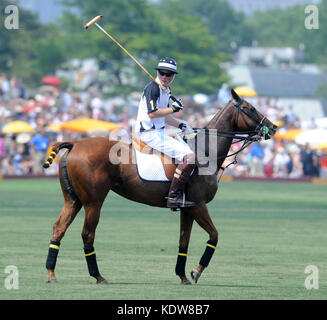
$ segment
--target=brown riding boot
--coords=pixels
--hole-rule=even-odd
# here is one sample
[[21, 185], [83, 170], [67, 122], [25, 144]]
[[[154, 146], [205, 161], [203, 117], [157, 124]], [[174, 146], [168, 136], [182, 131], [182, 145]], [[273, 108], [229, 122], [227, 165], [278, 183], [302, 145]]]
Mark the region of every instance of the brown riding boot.
[[184, 191], [184, 187], [187, 181], [196, 165], [194, 164], [183, 163], [178, 165], [175, 172], [174, 177], [172, 181], [168, 195], [167, 206], [168, 208], [175, 209], [182, 207], [190, 207], [195, 206], [195, 203], [191, 201], [185, 200]]

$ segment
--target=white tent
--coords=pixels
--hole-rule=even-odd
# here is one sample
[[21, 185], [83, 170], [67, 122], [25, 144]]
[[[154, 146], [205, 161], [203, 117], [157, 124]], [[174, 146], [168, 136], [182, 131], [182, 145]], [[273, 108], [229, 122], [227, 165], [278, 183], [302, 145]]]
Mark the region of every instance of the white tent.
[[308, 143], [313, 147], [314, 147], [325, 142], [327, 142], [327, 129], [310, 129], [312, 130], [307, 130], [297, 135], [295, 139], [295, 142], [299, 144], [304, 145]]

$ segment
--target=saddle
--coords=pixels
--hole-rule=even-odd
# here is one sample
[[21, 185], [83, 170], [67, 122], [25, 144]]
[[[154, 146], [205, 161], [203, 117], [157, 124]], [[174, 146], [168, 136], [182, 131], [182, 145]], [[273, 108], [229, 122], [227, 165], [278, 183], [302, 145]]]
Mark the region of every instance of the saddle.
[[[133, 135], [131, 135], [132, 144], [136, 151], [137, 151], [142, 154], [142, 155], [142, 159], [147, 159], [143, 155], [150, 155], [154, 156], [154, 155], [160, 158], [163, 169], [166, 176], [169, 181], [172, 181], [177, 165], [176, 160], [172, 158], [169, 157], [163, 153], [159, 151], [154, 149], [144, 142], [138, 138]], [[137, 166], [141, 165], [140, 164], [139, 161], [137, 161]], [[142, 163], [142, 165], [147, 165], [144, 163]], [[137, 159], [138, 160], [138, 156]]]

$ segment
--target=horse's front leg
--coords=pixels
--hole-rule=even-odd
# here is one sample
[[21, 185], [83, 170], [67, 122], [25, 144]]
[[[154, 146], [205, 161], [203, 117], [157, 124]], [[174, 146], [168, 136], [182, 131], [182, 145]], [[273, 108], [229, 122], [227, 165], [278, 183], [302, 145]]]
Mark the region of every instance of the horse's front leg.
[[206, 204], [204, 202], [196, 207], [189, 208], [191, 213], [193, 214], [194, 218], [199, 225], [209, 234], [209, 240], [207, 241], [207, 245], [205, 250], [199, 262], [199, 266], [193, 269], [191, 273], [192, 278], [196, 284], [204, 269], [208, 266], [213, 254], [214, 254], [218, 241], [218, 232], [213, 223], [209, 214]]
[[181, 208], [180, 217], [180, 231], [179, 248], [175, 270], [176, 275], [180, 277], [182, 285], [188, 285], [192, 284], [187, 278], [185, 274], [185, 268], [187, 257], [187, 252], [190, 239], [193, 222], [194, 219], [192, 215], [188, 213], [187, 208]]

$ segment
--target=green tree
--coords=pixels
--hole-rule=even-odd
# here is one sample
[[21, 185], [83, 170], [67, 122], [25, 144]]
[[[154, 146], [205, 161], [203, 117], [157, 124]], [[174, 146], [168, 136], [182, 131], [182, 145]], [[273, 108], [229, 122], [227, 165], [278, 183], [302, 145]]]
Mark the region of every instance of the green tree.
[[[38, 72], [35, 63], [35, 55], [33, 49], [34, 38], [39, 38], [45, 34], [37, 18], [37, 16], [25, 10], [19, 10], [19, 29], [13, 29], [7, 30], [4, 26], [5, 15], [1, 14], [0, 23], [0, 70], [6, 72], [10, 75], [14, 75], [25, 78], [33, 83], [38, 78], [37, 74]], [[4, 10], [4, 8], [10, 4], [8, 0], [3, 0], [1, 3], [1, 9]]]
[[[80, 0], [61, 0], [65, 5], [76, 7], [81, 12], [80, 17], [86, 22], [95, 16], [101, 14], [105, 15], [100, 24], [113, 36], [155, 76], [153, 69], [160, 57], [171, 56], [178, 60], [180, 72], [177, 82], [173, 84], [175, 94], [192, 94], [197, 92], [210, 93], [216, 92], [218, 86], [228, 78], [218, 65], [227, 57], [217, 51], [215, 36], [209, 34], [208, 30], [201, 17], [188, 14], [182, 11], [177, 15], [171, 16], [156, 6], [144, 0], [113, 0], [109, 2], [105, 0], [100, 0], [96, 2]], [[90, 28], [84, 36], [89, 44], [83, 55], [96, 56], [109, 73], [110, 77], [110, 85], [114, 87], [113, 92], [121, 91], [141, 90], [149, 80], [135, 64], [123, 51], [96, 28]], [[132, 78], [137, 78], [131, 86], [128, 80]], [[68, 18], [64, 24], [68, 24]]]
[[96, 57], [100, 63], [100, 66], [107, 71], [108, 77], [106, 81], [110, 88], [112, 94], [123, 93], [128, 93], [135, 90], [139, 90], [145, 81], [144, 77], [140, 80], [129, 81], [133, 78], [139, 77], [141, 71], [123, 51], [113, 42], [94, 26], [85, 32], [82, 26], [88, 21], [101, 13], [104, 17], [100, 23], [112, 36], [142, 63], [150, 57], [150, 53], [152, 33], [158, 33], [160, 29], [154, 19], [157, 13], [152, 6], [149, 5], [147, 1], [141, 0], [113, 0], [109, 2], [105, 0], [100, 0], [96, 2], [80, 0], [63, 0], [60, 2], [69, 8], [74, 7], [81, 13], [77, 15], [67, 11], [60, 22], [64, 31], [62, 41], [70, 48], [69, 52], [70, 58], [75, 57], [81, 58], [92, 57]]
[[[24, 79], [27, 85], [34, 86], [39, 85], [43, 76], [48, 73], [54, 73], [56, 69], [64, 60], [63, 49], [59, 44], [57, 27], [51, 26], [45, 26], [40, 23], [36, 14], [30, 12], [19, 7], [19, 29], [15, 30], [14, 29], [8, 30], [3, 27], [3, 21], [6, 17], [1, 14], [0, 23], [0, 70], [7, 73]], [[10, 4], [8, 0], [2, 0], [0, 5], [5, 7]]]
[[174, 85], [174, 92], [181, 94], [194, 94], [200, 92], [208, 94], [214, 93], [221, 84], [227, 80], [227, 76], [221, 69], [219, 65], [225, 58], [224, 54], [219, 53], [216, 47], [215, 37], [209, 34], [208, 31], [200, 19], [188, 15], [183, 17], [182, 23], [179, 18], [162, 17], [161, 20], [165, 27], [160, 38], [160, 43], [155, 52], [157, 56], [165, 56], [170, 55], [177, 59], [180, 73], [178, 79]]
[[231, 44], [234, 43], [239, 46], [242, 45], [250, 45], [252, 41], [252, 37], [251, 28], [248, 27], [245, 22], [245, 14], [236, 12], [231, 8], [226, 0], [165, 0], [160, 2], [160, 6], [165, 14], [170, 17], [178, 17], [182, 20], [185, 13], [190, 15], [193, 17], [201, 17], [210, 33], [216, 37], [217, 47], [221, 52], [230, 53], [232, 52], [232, 48]]
[[39, 68], [43, 74], [50, 74], [54, 75], [56, 70], [65, 60], [65, 49], [62, 45], [62, 41], [60, 41], [60, 35], [56, 27], [52, 26], [48, 26], [47, 37], [42, 38], [35, 41], [35, 46], [33, 49], [37, 61], [36, 63]]
[[319, 15], [319, 29], [313, 29], [309, 30], [305, 28], [304, 21], [307, 16], [304, 11], [305, 6], [297, 6], [286, 9], [288, 10], [277, 9], [255, 13], [254, 16], [247, 21], [247, 25], [252, 29], [253, 39], [257, 41], [260, 46], [289, 46], [297, 48], [304, 45], [305, 61], [315, 63], [322, 57], [327, 47], [327, 0], [323, 0], [319, 5], [318, 3]]

